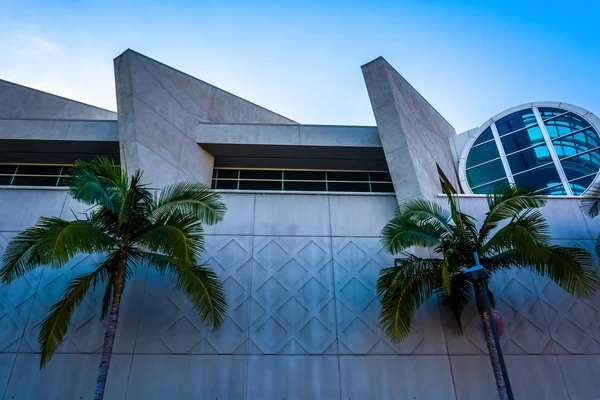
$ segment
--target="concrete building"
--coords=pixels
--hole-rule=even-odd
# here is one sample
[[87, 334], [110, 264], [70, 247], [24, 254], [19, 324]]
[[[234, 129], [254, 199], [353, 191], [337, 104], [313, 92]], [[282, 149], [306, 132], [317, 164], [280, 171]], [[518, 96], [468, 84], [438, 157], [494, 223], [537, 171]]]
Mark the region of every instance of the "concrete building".
[[[219, 332], [211, 331], [201, 324], [186, 300], [155, 273], [141, 270], [128, 287], [122, 309], [107, 388], [109, 399], [479, 399], [496, 397], [493, 377], [475, 308], [468, 308], [463, 317], [465, 332], [461, 336], [451, 315], [434, 300], [416, 316], [413, 334], [402, 343], [391, 343], [379, 328], [375, 285], [379, 269], [390, 264], [392, 257], [382, 250], [378, 234], [399, 203], [420, 196], [447, 204], [441, 194], [441, 180], [450, 183], [461, 194], [462, 210], [480, 218], [488, 207], [482, 194], [499, 181], [529, 184], [550, 197], [544, 211], [555, 243], [593, 248], [600, 229], [600, 220], [587, 219], [579, 209], [578, 198], [597, 178], [600, 167], [600, 120], [592, 113], [575, 106], [556, 102], [534, 102], [502, 112], [476, 129], [457, 135], [453, 127], [381, 57], [361, 67], [377, 126], [317, 126], [298, 123], [128, 49], [114, 60], [118, 113], [91, 106], [0, 80], [0, 250], [17, 232], [34, 224], [39, 216], [70, 218], [87, 208], [69, 198], [61, 183], [69, 163], [103, 154], [118, 160], [130, 170], [141, 168], [155, 189], [177, 180], [198, 180], [222, 192], [229, 210], [222, 224], [206, 228], [206, 259], [223, 280], [227, 292], [230, 312]], [[590, 301], [573, 298], [548, 281], [522, 269], [496, 275], [492, 286], [506, 326], [502, 342], [516, 398], [545, 399], [597, 399], [600, 395], [600, 296]], [[0, 399], [86, 399], [92, 395], [103, 338], [103, 325], [99, 321], [101, 292], [88, 297], [74, 316], [68, 335], [47, 368], [40, 372], [37, 333], [48, 307], [60, 296], [66, 281], [95, 259], [82, 255], [61, 271], [43, 267], [13, 284], [0, 286]]]

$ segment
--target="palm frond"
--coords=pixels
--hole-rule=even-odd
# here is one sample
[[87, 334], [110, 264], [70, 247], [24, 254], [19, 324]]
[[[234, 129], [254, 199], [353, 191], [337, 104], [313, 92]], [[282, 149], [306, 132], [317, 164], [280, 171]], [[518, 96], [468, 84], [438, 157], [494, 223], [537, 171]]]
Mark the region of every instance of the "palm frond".
[[105, 281], [107, 277], [102, 265], [92, 272], [77, 277], [70, 280], [61, 299], [49, 308], [49, 314], [45, 319], [42, 324], [38, 339], [41, 350], [41, 359], [40, 368], [44, 367], [62, 341], [68, 329], [72, 315], [79, 305], [92, 285], [95, 285], [96, 281]]
[[423, 199], [414, 199], [406, 203], [405, 203], [400, 206], [401, 211], [400, 214], [418, 224], [429, 224], [439, 231], [445, 231], [450, 232], [452, 228], [451, 225], [451, 213], [443, 207], [433, 202]]
[[142, 263], [157, 270], [164, 276], [171, 280], [184, 294], [190, 301], [193, 307], [203, 322], [215, 328], [219, 328], [227, 311], [227, 305], [224, 291], [221, 282], [213, 271], [205, 265], [191, 266], [182, 269], [174, 266], [169, 260], [167, 256], [160, 254], [147, 252], [142, 255]]
[[414, 246], [431, 247], [439, 244], [440, 238], [446, 231], [428, 223], [418, 224], [409, 217], [403, 214], [401, 209], [391, 221], [382, 229], [381, 236], [381, 240], [384, 246], [389, 253], [394, 254], [400, 253], [409, 247]]
[[69, 188], [69, 192], [73, 198], [85, 204], [92, 205], [99, 205], [103, 206], [113, 213], [117, 213], [120, 209], [123, 200], [128, 187], [128, 181], [120, 166], [104, 157], [100, 157], [90, 162], [76, 161], [69, 172], [71, 176], [65, 181]]
[[600, 214], [600, 182], [596, 182], [585, 194], [585, 196], [582, 196], [580, 202], [580, 206], [583, 212], [587, 214], [589, 217], [594, 218]]
[[223, 202], [220, 194], [213, 191], [207, 186], [197, 182], [181, 182], [167, 186], [162, 190], [158, 200], [156, 209], [154, 211], [154, 216], [157, 220], [166, 218], [175, 212], [186, 215], [192, 215], [203, 223], [211, 225], [221, 221], [224, 217], [227, 208]]
[[0, 280], [4, 283], [9, 283], [23, 276], [45, 262], [38, 251], [38, 245], [39, 239], [38, 232], [38, 228], [34, 227], [25, 230], [14, 237], [7, 246], [2, 256], [2, 265], [0, 271]]
[[523, 254], [527, 259], [535, 257], [540, 250], [540, 246], [546, 246], [550, 243], [549, 228], [547, 222], [539, 210], [530, 209], [515, 217], [514, 216], [513, 221], [500, 229], [481, 247], [481, 254], [485, 256], [488, 252], [497, 253], [512, 249], [519, 253]]
[[380, 321], [387, 336], [393, 341], [400, 341], [405, 339], [410, 333], [412, 318], [419, 308], [432, 297], [440, 283], [440, 274], [442, 259], [423, 259], [410, 255], [405, 259], [400, 261], [399, 265], [381, 270], [377, 285], [377, 292], [382, 305]]
[[455, 318], [461, 333], [463, 332], [463, 326], [461, 320], [462, 313], [468, 304], [473, 294], [473, 286], [470, 280], [462, 273], [457, 273], [452, 276], [450, 284], [450, 290], [448, 295], [440, 291], [439, 294], [443, 304], [450, 309]]
[[138, 242], [149, 251], [163, 254], [169, 257], [170, 262], [181, 269], [191, 265], [196, 265], [202, 252], [204, 251], [204, 241], [202, 224], [191, 215], [182, 215], [178, 213], [174, 213], [164, 219], [157, 221], [154, 225], [150, 227], [137, 238]]
[[543, 197], [533, 194], [531, 189], [521, 187], [514, 185], [505, 185], [507, 186], [496, 187], [493, 192], [487, 195], [488, 209], [480, 231], [480, 242], [484, 241], [491, 231], [497, 227], [500, 222], [508, 219], [515, 218], [520, 214], [529, 210], [539, 208], [544, 206], [546, 201]]
[[63, 265], [75, 255], [83, 253], [92, 253], [110, 251], [116, 244], [114, 240], [87, 220], [66, 221], [59, 218], [51, 217], [41, 217], [38, 221], [35, 226], [37, 238], [37, 252], [42, 256], [40, 257], [54, 267], [59, 267]]
[[152, 213], [154, 206], [154, 200], [151, 192], [146, 188], [147, 184], [141, 184], [142, 172], [138, 169], [131, 178], [130, 185], [125, 193], [118, 217], [119, 226], [128, 223], [131, 225], [136, 225], [148, 219]]

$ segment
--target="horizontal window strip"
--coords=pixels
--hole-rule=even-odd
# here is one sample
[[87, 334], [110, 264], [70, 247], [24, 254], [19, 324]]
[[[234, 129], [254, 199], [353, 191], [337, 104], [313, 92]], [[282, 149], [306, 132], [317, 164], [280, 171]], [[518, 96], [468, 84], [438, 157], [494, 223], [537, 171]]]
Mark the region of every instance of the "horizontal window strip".
[[17, 163], [0, 163], [0, 186], [28, 186], [51, 187], [65, 187], [65, 178], [69, 178], [68, 172], [71, 165], [63, 164], [49, 164]]

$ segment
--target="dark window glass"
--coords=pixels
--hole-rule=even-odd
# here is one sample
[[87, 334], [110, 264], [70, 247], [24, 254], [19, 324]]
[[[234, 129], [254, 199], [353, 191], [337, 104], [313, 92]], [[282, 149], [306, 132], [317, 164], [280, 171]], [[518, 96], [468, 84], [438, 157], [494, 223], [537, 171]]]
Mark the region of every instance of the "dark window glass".
[[218, 172], [217, 174], [218, 170], [217, 169], [213, 169], [213, 172], [212, 177], [215, 178], [218, 176]]
[[57, 182], [58, 178], [57, 177], [35, 176], [16, 176], [13, 182], [13, 185], [24, 186], [57, 186]]
[[570, 133], [584, 128], [590, 126], [588, 122], [574, 113], [569, 113], [546, 122], [545, 123], [548, 134], [551, 138], [555, 138], [559, 136], [565, 135]]
[[21, 165], [19, 167], [18, 174], [44, 175], [59, 175], [62, 169], [62, 166], [53, 166], [39, 165], [41, 166], [33, 165]]
[[493, 135], [492, 131], [490, 127], [489, 127], [484, 131], [483, 131], [475, 141], [473, 145], [474, 146], [475, 146], [479, 144], [493, 139]]
[[240, 181], [239, 186], [239, 190], [277, 190], [282, 191], [282, 183], [277, 181]]
[[211, 183], [211, 187], [212, 189], [216, 189], [216, 187], [217, 181], [213, 179]]
[[497, 121], [496, 125], [499, 135], [503, 135], [531, 125], [536, 124], [535, 115], [531, 109], [527, 109], [525, 110], [519, 111], [509, 115]]
[[344, 182], [328, 182], [328, 191], [347, 192], [369, 192], [370, 190], [368, 183]]
[[370, 177], [371, 181], [376, 182], [391, 182], [391, 177], [389, 173], [383, 172], [370, 172]]
[[330, 181], [368, 181], [368, 172], [327, 172], [327, 180]]
[[600, 138], [593, 128], [590, 128], [583, 131], [558, 139], [553, 140], [554, 147], [559, 158], [567, 157], [587, 151], [595, 148], [600, 147]]
[[472, 148], [469, 152], [467, 160], [466, 167], [469, 168], [497, 158], [500, 156], [495, 141], [492, 141], [476, 147]]
[[218, 177], [221, 178], [238, 178], [238, 174], [239, 172], [238, 170], [230, 169], [219, 169], [218, 172]]
[[310, 180], [325, 181], [325, 171], [284, 171], [284, 180]]
[[11, 175], [15, 173], [16, 167], [15, 165], [0, 165], [0, 174], [11, 174]]
[[287, 191], [326, 191], [326, 184], [324, 181], [320, 182], [296, 182], [284, 181], [284, 190]]
[[544, 143], [543, 145], [528, 149], [514, 154], [507, 157], [512, 173], [514, 174], [552, 162], [552, 160], [547, 147]]
[[10, 185], [12, 178], [11, 176], [0, 176], [0, 185], [4, 186], [6, 185]]
[[394, 188], [392, 183], [371, 183], [371, 186], [372, 192], [381, 193], [394, 193]]
[[565, 113], [565, 110], [555, 108], [547, 107], [540, 107], [538, 109], [543, 120], [545, 120], [559, 115]]
[[540, 129], [537, 125], [531, 127], [512, 134], [501, 137], [501, 141], [504, 149], [505, 154], [509, 154], [523, 149], [539, 143], [545, 142]]
[[600, 169], [600, 150], [596, 150], [577, 156], [561, 160], [561, 164], [568, 180], [574, 179], [591, 174], [596, 174]]
[[495, 161], [491, 162], [483, 165], [466, 171], [468, 183], [469, 183], [470, 187], [474, 187], [479, 186], [498, 179], [505, 177], [505, 171], [502, 163], [499, 159]]
[[569, 184], [574, 195], [582, 195], [592, 183], [596, 177], [596, 175], [592, 175], [573, 181]]
[[278, 170], [240, 170], [240, 179], [269, 179], [282, 180], [282, 171]]
[[482, 186], [473, 190], [474, 194], [487, 194], [493, 192], [496, 187], [500, 187], [504, 186], [508, 184], [508, 180], [506, 178], [499, 181], [492, 183], [491, 184]]
[[544, 167], [537, 168], [537, 169], [519, 174], [513, 176], [514, 180], [517, 185], [523, 186], [535, 189], [543, 189], [555, 186], [561, 184], [559, 176], [554, 164], [551, 164]]
[[215, 186], [216, 189], [237, 189], [237, 180], [217, 180]]
[[58, 179], [58, 183], [57, 186], [61, 186], [63, 187], [67, 186], [66, 182], [66, 178], [63, 176]]
[[542, 195], [550, 195], [554, 196], [561, 195], [566, 195], [566, 192], [562, 184], [560, 185], [549, 188], [537, 191], [536, 193]]

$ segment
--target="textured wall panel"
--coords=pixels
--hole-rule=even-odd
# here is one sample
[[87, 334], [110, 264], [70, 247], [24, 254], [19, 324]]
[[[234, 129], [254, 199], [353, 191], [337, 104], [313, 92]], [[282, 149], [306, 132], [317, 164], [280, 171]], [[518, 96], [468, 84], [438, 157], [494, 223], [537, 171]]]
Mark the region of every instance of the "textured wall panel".
[[255, 237], [254, 250], [255, 261], [252, 276], [252, 294], [250, 338], [251, 342], [250, 352], [261, 354], [320, 354], [337, 352], [336, 342], [335, 309], [330, 243], [330, 238], [268, 237]]
[[[505, 358], [512, 388], [516, 399], [530, 399], [561, 400], [569, 398], [556, 356], [509, 356]], [[497, 398], [496, 387], [489, 356], [451, 356], [452, 369], [457, 396], [461, 400], [473, 400]], [[569, 397], [574, 400], [578, 397]]]
[[214, 331], [202, 323], [186, 297], [170, 283], [153, 270], [150, 271], [145, 295], [139, 332], [136, 347], [136, 353], [166, 354], [170, 353], [181, 354], [237, 354], [246, 352], [249, 318], [250, 277], [252, 266], [252, 237], [206, 236], [204, 262], [208, 263], [223, 281], [228, 301], [228, 315], [219, 331]]
[[566, 385], [571, 400], [595, 400], [600, 398], [600, 381], [598, 378], [600, 375], [600, 356], [596, 355], [557, 355], [558, 359]]
[[215, 225], [204, 225], [204, 230], [207, 235], [213, 234], [238, 235], [252, 235], [254, 228], [254, 194], [234, 194], [222, 193], [223, 199], [227, 207], [227, 211], [222, 222]]
[[[44, 370], [39, 371], [39, 354], [18, 354], [5, 396], [6, 399], [58, 399], [89, 399], [93, 396], [100, 360], [100, 355], [81, 354], [58, 354], [53, 357]], [[113, 400], [124, 399], [131, 365], [131, 355], [112, 355], [106, 386], [105, 398]]]
[[369, 236], [378, 237], [383, 227], [394, 216], [394, 211], [397, 206], [397, 202], [394, 196], [329, 196], [330, 207], [332, 236]]
[[247, 356], [174, 355], [134, 355], [127, 395], [127, 399], [167, 400], [208, 399], [244, 399], [246, 379]]
[[13, 365], [17, 354], [12, 354], [0, 354], [0, 398], [4, 398], [3, 396], [8, 383], [9, 378], [12, 371]]
[[30, 190], [0, 189], [0, 231], [20, 231], [34, 225], [40, 216], [50, 217], [60, 215], [67, 196], [67, 192], [63, 190]]
[[327, 196], [301, 195], [266, 195], [256, 195], [255, 210], [255, 234], [260, 235], [325, 236], [330, 236], [329, 205]]
[[284, 399], [340, 399], [338, 364], [337, 357], [329, 356], [256, 356], [250, 355], [248, 369], [248, 384], [247, 399], [279, 400]]
[[410, 354], [414, 353], [441, 354], [446, 352], [439, 313], [434, 303], [419, 313], [413, 321], [412, 332], [404, 342], [393, 343], [387, 338], [379, 327], [378, 321], [380, 306], [376, 291], [376, 282], [380, 268], [393, 264], [392, 258], [383, 249], [378, 238], [333, 238], [333, 251], [339, 350], [340, 354]]
[[444, 356], [352, 356], [354, 357], [340, 356], [341, 399], [455, 399], [448, 357]]
[[[48, 314], [48, 309], [61, 298], [68, 281], [83, 273], [93, 270], [103, 258], [97, 255], [78, 255], [60, 269], [53, 269], [49, 267], [45, 267], [20, 350], [24, 352], [39, 352], [38, 337], [39, 331], [44, 320]], [[100, 322], [101, 304], [104, 293], [103, 287], [99, 285], [95, 290], [91, 290], [72, 316], [70, 327], [63, 342], [57, 349], [57, 353], [92, 353], [101, 351], [104, 338], [105, 321]], [[114, 353], [132, 353], [138, 327], [140, 306], [145, 283], [145, 271], [140, 271], [132, 281], [127, 284], [121, 306], [114, 348]]]

